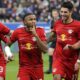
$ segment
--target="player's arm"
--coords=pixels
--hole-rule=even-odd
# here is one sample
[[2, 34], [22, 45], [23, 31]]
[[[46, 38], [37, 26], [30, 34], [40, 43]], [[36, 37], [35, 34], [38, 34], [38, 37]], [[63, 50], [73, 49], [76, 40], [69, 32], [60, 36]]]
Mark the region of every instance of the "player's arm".
[[56, 36], [55, 32], [50, 32], [50, 35], [48, 39], [47, 38], [47, 43], [52, 42], [54, 40], [56, 40]]
[[36, 37], [38, 47], [44, 52], [47, 52], [48, 48], [47, 46], [47, 42], [45, 41], [41, 41], [41, 40], [38, 35], [34, 36]]
[[79, 41], [72, 45], [68, 44], [63, 48], [64, 50], [71, 49], [80, 49], [80, 39]]
[[[5, 50], [6, 55], [10, 58], [11, 57], [12, 58], [13, 56], [13, 55], [10, 49], [11, 45], [10, 47], [11, 44], [10, 37], [13, 32], [13, 30], [9, 30], [11, 31], [8, 33], [6, 37], [7, 37], [7, 41], [6, 39], [7, 42], [6, 42], [4, 50]], [[12, 60], [12, 59], [11, 59], [11, 60]]]
[[17, 34], [12, 33], [15, 31], [10, 31], [9, 35], [8, 36], [8, 40], [5, 47], [5, 52], [8, 57], [8, 58], [10, 61], [14, 60], [14, 57], [10, 49], [10, 48], [12, 45], [16, 40], [15, 39], [15, 35]]
[[[34, 27], [30, 29], [32, 30], [30, 30], [34, 36], [35, 36], [38, 47], [44, 52], [47, 52], [48, 48], [47, 43], [44, 39], [44, 41], [41, 40], [36, 31], [35, 26], [32, 26]], [[41, 35], [44, 35], [44, 32], [41, 32]]]
[[38, 47], [45, 53], [45, 51], [46, 53], [48, 49], [47, 42], [46, 41], [42, 41], [37, 34], [35, 35]]
[[0, 34], [1, 42], [2, 40], [5, 44], [4, 48], [2, 49], [4, 49], [5, 57], [6, 60], [9, 61], [9, 58], [14, 56], [12, 55], [14, 54], [12, 54], [9, 46], [7, 45], [9, 40], [8, 40], [7, 36], [6, 36], [2, 34]]
[[79, 41], [72, 45], [68, 45], [69, 48], [72, 49], [80, 49], [80, 39]]
[[9, 34], [10, 30], [8, 27], [1, 23], [0, 24], [0, 34], [7, 35]]

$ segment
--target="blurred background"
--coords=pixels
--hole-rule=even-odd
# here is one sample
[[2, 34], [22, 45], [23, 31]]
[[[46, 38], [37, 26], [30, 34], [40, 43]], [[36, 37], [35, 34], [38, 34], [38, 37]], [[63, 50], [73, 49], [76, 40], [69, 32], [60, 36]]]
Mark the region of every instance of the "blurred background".
[[80, 20], [80, 0], [0, 0], [0, 21], [3, 22], [21, 22], [22, 21], [21, 18], [26, 12], [31, 12], [35, 13], [37, 17], [37, 21], [44, 22], [42, 21], [47, 22], [51, 21], [51, 13], [53, 9], [55, 9], [60, 10], [61, 4], [62, 2], [67, 1], [71, 1], [74, 5], [74, 10], [73, 17], [79, 20]]

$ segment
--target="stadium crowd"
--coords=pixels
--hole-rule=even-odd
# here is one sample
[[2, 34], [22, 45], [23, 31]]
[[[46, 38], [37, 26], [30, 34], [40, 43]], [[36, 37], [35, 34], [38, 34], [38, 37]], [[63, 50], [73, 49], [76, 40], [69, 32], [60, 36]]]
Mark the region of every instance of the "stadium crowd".
[[0, 21], [3, 22], [21, 22], [21, 17], [27, 12], [31, 12], [35, 13], [37, 17], [37, 21], [46, 21], [47, 22], [51, 20], [51, 12], [54, 8], [55, 9], [59, 10], [61, 6], [61, 3], [65, 1], [72, 1], [72, 2], [74, 5], [74, 9], [73, 18], [80, 20], [80, 0], [0, 0]]

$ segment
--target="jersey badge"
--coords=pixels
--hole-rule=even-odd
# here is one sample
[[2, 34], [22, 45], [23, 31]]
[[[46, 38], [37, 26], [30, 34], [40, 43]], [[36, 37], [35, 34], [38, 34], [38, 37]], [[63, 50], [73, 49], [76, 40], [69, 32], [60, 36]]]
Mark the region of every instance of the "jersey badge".
[[70, 29], [68, 31], [69, 35], [70, 34], [74, 31]]
[[34, 37], [31, 38], [33, 39], [31, 40], [36, 41], [36, 38]]

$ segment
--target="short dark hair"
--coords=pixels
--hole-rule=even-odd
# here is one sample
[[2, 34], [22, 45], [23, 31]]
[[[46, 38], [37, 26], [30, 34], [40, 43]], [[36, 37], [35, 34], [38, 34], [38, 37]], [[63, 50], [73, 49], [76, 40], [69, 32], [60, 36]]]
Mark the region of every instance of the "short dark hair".
[[72, 3], [73, 2], [68, 1], [66, 2], [65, 2], [60, 6], [62, 7], [70, 9], [68, 10], [71, 11], [72, 11], [74, 7]]
[[30, 15], [35, 15], [32, 13], [26, 13], [23, 17], [22, 19], [24, 20], [25, 18], [26, 17]]

